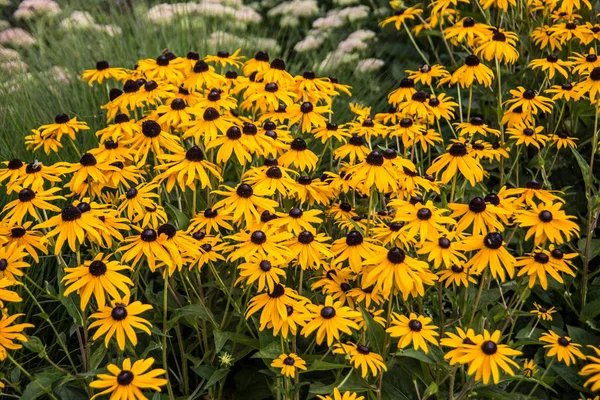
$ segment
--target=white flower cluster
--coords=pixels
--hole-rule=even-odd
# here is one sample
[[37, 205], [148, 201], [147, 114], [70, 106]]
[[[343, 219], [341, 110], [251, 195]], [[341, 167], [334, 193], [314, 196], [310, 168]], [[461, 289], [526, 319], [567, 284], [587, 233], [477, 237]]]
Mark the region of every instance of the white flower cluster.
[[322, 17], [315, 20], [312, 25], [313, 30], [310, 32], [313, 34], [322, 34], [334, 29], [346, 26], [348, 22], [354, 22], [368, 18], [370, 10], [368, 6], [360, 5], [358, 6], [341, 8], [330, 10], [325, 17]]
[[279, 18], [280, 26], [294, 27], [299, 25], [301, 19], [316, 16], [319, 12], [319, 7], [316, 0], [294, 0], [290, 1], [285, 1], [272, 8], [266, 13], [269, 18]]
[[19, 4], [18, 8], [13, 15], [17, 19], [22, 19], [29, 20], [37, 17], [44, 16], [54, 16], [60, 13], [61, 9], [58, 3], [52, 0], [24, 0]]
[[107, 25], [97, 24], [92, 16], [89, 12], [81, 11], [74, 11], [70, 16], [62, 21], [60, 25], [61, 29], [72, 31], [83, 30], [93, 30], [113, 36], [120, 35], [122, 32], [121, 28], [115, 25]]
[[375, 72], [382, 68], [385, 63], [383, 60], [375, 58], [368, 58], [358, 62], [357, 66], [354, 73], [362, 73]]
[[257, 23], [262, 21], [262, 16], [251, 7], [243, 4], [241, 0], [202, 0], [198, 3], [187, 3], [159, 4], [150, 8], [146, 14], [146, 18], [156, 24], [165, 24], [170, 23], [179, 17], [186, 16], [196, 16], [208, 18], [213, 18], [230, 19], [238, 23], [243, 22], [244, 24]]
[[22, 61], [21, 57], [19, 52], [13, 49], [6, 48], [0, 47], [0, 72], [10, 74], [19, 73], [23, 73], [27, 72], [27, 64]]
[[249, 36], [240, 37], [234, 34], [222, 31], [217, 31], [210, 34], [208, 42], [211, 43], [215, 43], [217, 47], [240, 48], [255, 48], [276, 53], [281, 51], [280, 47], [275, 39]]
[[327, 54], [325, 58], [321, 63], [319, 69], [321, 71], [327, 71], [336, 69], [343, 65], [356, 62], [359, 58], [359, 52], [362, 50], [366, 50], [369, 46], [369, 42], [374, 41], [376, 36], [375, 32], [368, 30], [357, 30], [351, 34], [344, 40], [340, 42], [335, 50]]
[[296, 44], [294, 48], [297, 52], [303, 53], [312, 51], [318, 49], [324, 43], [327, 36], [335, 29], [345, 27], [348, 23], [367, 18], [369, 14], [369, 7], [361, 5], [354, 7], [349, 7], [330, 10], [325, 17], [317, 18], [312, 24], [312, 28], [304, 39]]
[[36, 43], [36, 39], [28, 32], [21, 28], [9, 28], [0, 32], [0, 45], [8, 45], [16, 47], [25, 47], [30, 46]]

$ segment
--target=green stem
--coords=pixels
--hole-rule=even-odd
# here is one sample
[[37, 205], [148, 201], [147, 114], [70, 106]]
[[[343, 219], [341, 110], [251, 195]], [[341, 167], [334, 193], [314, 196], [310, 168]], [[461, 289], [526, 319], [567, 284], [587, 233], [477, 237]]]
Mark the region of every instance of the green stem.
[[167, 327], [168, 307], [168, 272], [165, 266], [164, 275], [163, 304], [163, 324], [162, 331], [163, 335], [162, 340], [162, 348], [163, 368], [165, 369], [167, 376], [167, 386], [169, 398], [170, 400], [174, 400], [174, 396], [172, 387], [168, 375], [167, 348], [167, 335], [168, 331]]
[[540, 384], [541, 380], [542, 382], [544, 378], [550, 370], [555, 358], [552, 358], [549, 364], [543, 374], [533, 388], [529, 393], [527, 397], [531, 397], [537, 388]]

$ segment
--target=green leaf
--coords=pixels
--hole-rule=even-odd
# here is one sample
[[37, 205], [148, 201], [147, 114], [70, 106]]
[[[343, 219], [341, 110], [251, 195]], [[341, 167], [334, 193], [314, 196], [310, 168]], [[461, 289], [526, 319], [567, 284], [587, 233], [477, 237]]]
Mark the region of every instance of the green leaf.
[[570, 337], [572, 341], [583, 346], [592, 345], [600, 345], [600, 337], [597, 335], [580, 328], [572, 326], [567, 325], [567, 330]]
[[31, 351], [35, 353], [41, 353], [45, 351], [45, 347], [41, 340], [38, 337], [34, 336], [28, 336], [28, 341], [23, 343], [24, 347]]
[[332, 363], [324, 361], [319, 360], [315, 360], [308, 368], [307, 371], [327, 371], [337, 369], [341, 369], [348, 368], [351, 366], [344, 364]]
[[408, 348], [410, 349], [399, 350], [399, 351], [395, 353], [396, 356], [413, 358], [426, 363], [429, 364], [436, 364], [436, 360], [434, 359], [429, 355], [421, 351], [412, 349], [413, 348]]
[[189, 224], [189, 218], [181, 211], [173, 205], [170, 203], [166, 203], [168, 207], [171, 211], [175, 217], [175, 220], [179, 229], [184, 230], [188, 228]]
[[572, 368], [568, 367], [564, 364], [555, 362], [551, 367], [554, 372], [562, 379], [568, 383], [572, 388], [578, 391], [586, 391], [583, 386], [583, 382], [581, 378], [576, 371]]
[[594, 318], [599, 315], [600, 315], [600, 298], [597, 299], [587, 303], [582, 310], [580, 316], [580, 321], [584, 322]]
[[229, 371], [228, 367], [227, 369], [218, 369], [213, 373], [204, 386], [205, 390], [213, 386], [223, 379], [228, 375]]
[[432, 381], [428, 388], [426, 390], [423, 395], [423, 400], [424, 400], [437, 393], [438, 391], [438, 387], [436, 383]]
[[47, 370], [34, 376], [32, 381], [28, 384], [23, 392], [21, 397], [22, 399], [33, 400], [38, 398], [42, 396], [47, 396], [47, 394], [43, 391], [41, 387], [47, 388], [50, 391], [52, 391], [52, 384], [57, 381], [63, 378], [63, 373], [55, 370]]
[[215, 352], [218, 353], [222, 350], [226, 342], [230, 340], [234, 342], [248, 346], [257, 349], [259, 348], [259, 341], [247, 336], [240, 333], [230, 332], [226, 332], [218, 330], [214, 330], [213, 334], [215, 342]]
[[385, 337], [385, 332], [382, 326], [375, 321], [371, 315], [362, 307], [360, 307], [364, 319], [367, 327], [367, 335], [369, 339], [371, 349], [375, 352], [381, 355], [383, 351], [383, 344]]
[[256, 358], [269, 359], [271, 360], [277, 358], [281, 355], [281, 343], [277, 342], [272, 342], [253, 355], [252, 354], [252, 358]]
[[93, 369], [97, 369], [104, 358], [106, 356], [107, 350], [103, 343], [102, 343], [97, 346], [97, 347], [93, 352], [90, 358], [90, 368]]
[[590, 168], [588, 163], [575, 148], [570, 148], [573, 154], [576, 159], [582, 173], [585, 186], [586, 190], [589, 189], [590, 184], [589, 177], [590, 173]]

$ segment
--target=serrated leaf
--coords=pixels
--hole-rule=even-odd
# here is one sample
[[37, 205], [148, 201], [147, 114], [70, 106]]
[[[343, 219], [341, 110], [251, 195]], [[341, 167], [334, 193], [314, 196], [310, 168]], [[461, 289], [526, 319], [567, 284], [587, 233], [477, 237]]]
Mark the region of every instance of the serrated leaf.
[[215, 352], [218, 353], [221, 351], [226, 342], [230, 340], [234, 342], [248, 346], [257, 349], [259, 348], [259, 341], [248, 336], [244, 335], [240, 333], [230, 332], [226, 332], [218, 330], [214, 330], [213, 334], [215, 342]]
[[421, 351], [409, 348], [409, 349], [400, 350], [394, 354], [397, 355], [395, 356], [413, 358], [426, 363], [429, 364], [435, 364], [436, 360], [434, 359], [429, 355]]
[[252, 358], [273, 359], [278, 358], [281, 353], [281, 343], [277, 342], [272, 342], [265, 347], [260, 350], [256, 353], [252, 355]]
[[47, 388], [48, 391], [52, 392], [52, 384], [63, 377], [63, 375], [61, 372], [54, 370], [48, 370], [34, 375], [33, 379], [26, 387], [21, 396], [22, 399], [34, 400], [43, 396], [47, 396], [42, 387]]

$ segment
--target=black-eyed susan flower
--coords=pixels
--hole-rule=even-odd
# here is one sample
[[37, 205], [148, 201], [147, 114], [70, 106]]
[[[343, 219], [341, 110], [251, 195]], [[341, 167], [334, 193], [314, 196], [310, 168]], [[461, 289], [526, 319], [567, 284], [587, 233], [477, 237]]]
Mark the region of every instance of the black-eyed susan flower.
[[107, 61], [104, 60], [96, 62], [96, 69], [85, 70], [81, 75], [81, 79], [85, 82], [87, 82], [90, 87], [95, 83], [102, 84], [103, 80], [114, 79], [120, 81], [126, 79], [127, 75], [126, 70], [123, 68], [111, 67]]
[[245, 231], [241, 231], [233, 235], [225, 237], [231, 240], [237, 242], [236, 248], [229, 256], [229, 260], [233, 261], [243, 257], [247, 261], [255, 255], [262, 258], [271, 257], [281, 260], [287, 260], [292, 257], [291, 251], [284, 243], [293, 236], [292, 234], [273, 227], [265, 227], [264, 230]]
[[[558, 35], [550, 26], [544, 25], [539, 27], [534, 28], [531, 34], [531, 38], [533, 39], [533, 43], [539, 48], [543, 50], [549, 47], [550, 51], [561, 50], [562, 48], [562, 43]], [[546, 4], [543, 5], [546, 7]]]
[[28, 254], [25, 250], [25, 246], [19, 246], [15, 241], [4, 246], [0, 247], [0, 279], [5, 278], [12, 281], [16, 281], [16, 277], [25, 275], [22, 269], [30, 266], [31, 265], [23, 260]]
[[327, 296], [324, 305], [307, 304], [306, 307], [311, 314], [312, 320], [308, 322], [301, 332], [303, 336], [307, 337], [316, 330], [316, 343], [320, 344], [326, 339], [328, 347], [332, 345], [335, 340], [340, 340], [340, 332], [350, 335], [352, 334], [352, 329], [356, 330], [360, 329], [354, 320], [360, 315], [360, 311], [354, 311], [348, 307], [343, 305], [343, 301], [334, 302], [331, 296]]
[[157, 158], [165, 163], [154, 168], [159, 171], [163, 171], [154, 178], [159, 182], [166, 181], [166, 188], [167, 192], [171, 192], [176, 182], [183, 192], [188, 187], [193, 190], [196, 190], [197, 185], [202, 189], [207, 187], [212, 189], [211, 176], [218, 181], [222, 180], [220, 172], [220, 168], [216, 165], [206, 160], [205, 155], [201, 148], [197, 146], [193, 146], [186, 151], [178, 151], [171, 154], [163, 154], [157, 155]]
[[484, 385], [492, 379], [496, 385], [500, 380], [500, 370], [514, 377], [514, 372], [512, 367], [519, 368], [518, 364], [508, 357], [521, 355], [522, 353], [509, 347], [508, 345], [500, 344], [501, 331], [497, 330], [491, 334], [485, 329], [483, 335], [477, 335], [470, 338], [474, 345], [464, 346], [464, 354], [457, 357], [458, 364], [469, 364], [468, 375], [475, 375], [475, 381], [483, 380]]
[[42, 137], [52, 136], [56, 138], [56, 140], [60, 141], [63, 135], [69, 136], [71, 140], [76, 140], [76, 132], [90, 130], [89, 126], [83, 121], [77, 120], [77, 117], [69, 118], [69, 116], [65, 114], [57, 114], [55, 118], [54, 123], [42, 125], [38, 129], [40, 132]]
[[239, 68], [243, 65], [242, 60], [246, 57], [238, 55], [242, 49], [237, 49], [231, 54], [226, 51], [219, 51], [214, 55], [209, 55], [204, 58], [204, 61], [208, 63], [212, 63], [221, 65], [223, 67], [231, 66]]
[[389, 24], [394, 24], [396, 30], [400, 30], [401, 26], [406, 22], [410, 20], [415, 20], [416, 17], [423, 13], [422, 7], [421, 9], [419, 3], [411, 7], [401, 8], [394, 10], [394, 15], [380, 22], [378, 26], [384, 27]]
[[304, 231], [309, 231], [316, 235], [316, 230], [313, 224], [319, 224], [323, 222], [323, 218], [317, 217], [322, 214], [322, 211], [316, 209], [310, 210], [303, 210], [297, 207], [293, 207], [288, 213], [277, 213], [278, 218], [270, 222], [270, 225], [278, 227], [296, 235], [297, 235]]
[[26, 314], [15, 314], [11, 316], [7, 314], [3, 314], [0, 320], [0, 360], [5, 360], [7, 356], [7, 350], [17, 350], [22, 348], [22, 344], [14, 342], [17, 341], [24, 343], [28, 342], [28, 338], [24, 333], [24, 329], [29, 328], [34, 328], [34, 325], [28, 323], [14, 324], [15, 320]]
[[141, 125], [132, 120], [125, 114], [117, 114], [115, 117], [114, 124], [112, 124], [103, 129], [97, 131], [96, 134], [101, 142], [105, 142], [106, 140], [110, 139], [116, 142], [122, 139], [127, 140], [133, 138], [137, 134], [141, 133]]
[[472, 276], [470, 269], [465, 267], [461, 264], [455, 264], [440, 270], [437, 274], [440, 282], [444, 283], [446, 288], [450, 287], [452, 285], [459, 287], [461, 286], [468, 287], [470, 283], [476, 284], [478, 282]]
[[181, 151], [181, 146], [179, 137], [163, 131], [161, 126], [156, 122], [151, 120], [147, 120], [142, 123], [142, 132], [137, 134], [131, 139], [124, 142], [123, 144], [130, 146], [134, 157], [137, 161], [144, 164], [151, 150], [155, 156], [165, 154], [167, 150], [171, 152], [176, 153]]
[[365, 146], [365, 142], [364, 138], [356, 134], [351, 136], [347, 143], [338, 147], [334, 151], [333, 156], [337, 159], [345, 159], [347, 156], [351, 164], [355, 164], [357, 161], [360, 162], [364, 160], [370, 152], [368, 147]]
[[364, 400], [364, 396], [359, 396], [357, 393], [349, 391], [342, 392], [336, 387], [335, 386], [332, 393], [333, 397], [326, 395], [327, 396], [317, 395], [317, 397], [321, 400]]
[[519, 39], [517, 34], [513, 32], [501, 30], [500, 28], [494, 28], [490, 36], [483, 40], [482, 40], [480, 45], [475, 50], [475, 54], [482, 57], [487, 61], [494, 61], [494, 59], [498, 59], [498, 61], [507, 64], [513, 64], [518, 60], [519, 54], [515, 47]]
[[540, 147], [545, 145], [548, 140], [548, 136], [541, 134], [543, 130], [543, 126], [532, 127], [521, 125], [519, 124], [507, 129], [506, 132], [511, 140], [516, 140], [515, 144], [518, 146], [524, 144], [527, 146], [533, 146], [540, 149]]
[[589, 363], [582, 368], [579, 373], [580, 375], [588, 377], [585, 383], [584, 382], [584, 387], [588, 387], [593, 392], [597, 391], [600, 387], [600, 349], [592, 345], [588, 345], [594, 352], [596, 356], [587, 356], [586, 359]]
[[327, 121], [327, 117], [323, 115], [332, 113], [330, 106], [318, 106], [309, 102], [305, 102], [299, 105], [295, 103], [287, 108], [289, 114], [290, 124], [291, 125], [298, 123], [300, 124], [300, 131], [303, 133], [310, 133], [314, 129], [326, 126]]
[[233, 227], [227, 222], [232, 220], [231, 216], [227, 214], [211, 208], [208, 208], [203, 211], [195, 215], [195, 217], [190, 221], [190, 225], [187, 232], [195, 232], [199, 230], [204, 230], [208, 233], [214, 232], [219, 233], [220, 228], [223, 228], [232, 231]]
[[181, 259], [174, 260], [170, 254], [178, 254], [178, 248], [172, 248], [173, 244], [169, 242], [167, 235], [160, 235], [155, 229], [149, 228], [144, 229], [133, 226], [133, 228], [139, 233], [127, 237], [119, 249], [122, 254], [121, 261], [126, 263], [131, 261], [132, 268], [136, 266], [142, 257], [145, 257], [148, 267], [153, 271], [157, 268], [157, 261], [166, 264], [170, 269], [174, 267], [179, 260], [177, 267], [181, 268]]
[[244, 75], [249, 76], [254, 72], [258, 72], [263, 71], [268, 69], [270, 65], [269, 60], [269, 56], [267, 52], [263, 51], [258, 51], [255, 56], [244, 63], [243, 70]]
[[396, 291], [400, 291], [404, 300], [408, 299], [409, 295], [417, 296], [424, 294], [424, 286], [433, 284], [436, 276], [429, 271], [429, 266], [424, 262], [406, 255], [404, 251], [396, 246], [388, 250], [383, 249], [379, 251], [373, 256], [364, 261], [362, 281], [362, 286], [367, 287], [374, 285], [373, 292], [382, 294], [384, 298], [389, 299]]
[[40, 189], [36, 191], [29, 188], [24, 188], [18, 191], [18, 198], [6, 204], [2, 210], [5, 215], [4, 217], [9, 225], [20, 225], [27, 215], [40, 222], [40, 214], [38, 210], [57, 212], [62, 210], [49, 202], [65, 198], [55, 194], [61, 190], [60, 188], [51, 188], [47, 190]]
[[282, 354], [276, 359], [271, 363], [271, 367], [277, 368], [281, 368], [281, 375], [292, 378], [296, 376], [297, 370], [305, 370], [307, 369], [305, 361], [294, 353], [288, 354]]
[[440, 339], [441, 346], [453, 348], [444, 355], [444, 359], [449, 360], [450, 365], [454, 365], [458, 362], [458, 358], [465, 354], [475, 345], [474, 340], [476, 335], [473, 329], [464, 330], [457, 326], [456, 330], [456, 334], [449, 331], [445, 332], [446, 337]]
[[389, 93], [388, 98], [389, 103], [395, 106], [397, 106], [401, 103], [410, 99], [411, 99], [413, 94], [416, 93], [415, 84], [414, 79], [404, 78], [400, 82], [398, 88], [393, 91]]
[[54, 216], [36, 226], [35, 229], [50, 229], [46, 234], [46, 238], [51, 238], [57, 235], [54, 247], [54, 251], [57, 256], [60, 252], [65, 242], [68, 242], [69, 247], [73, 252], [77, 251], [77, 244], [83, 244], [85, 240], [86, 236], [97, 242], [103, 241], [98, 230], [104, 229], [101, 222], [96, 216], [91, 213], [84, 213], [77, 207], [71, 204], [63, 208], [60, 214]]
[[488, 232], [485, 236], [479, 235], [470, 236], [457, 246], [460, 250], [467, 251], [478, 251], [466, 262], [465, 267], [470, 267], [474, 273], [481, 274], [485, 269], [489, 267], [493, 277], [498, 278], [503, 282], [506, 278], [506, 274], [511, 279], [514, 275], [514, 265], [516, 262], [515, 258], [510, 254], [506, 248], [502, 235], [498, 232]]
[[484, 137], [490, 134], [497, 136], [500, 136], [500, 131], [492, 128], [487, 125], [482, 117], [478, 116], [472, 116], [468, 122], [463, 122], [455, 124], [459, 132], [460, 136], [464, 136], [470, 138], [478, 134]]
[[571, 240], [571, 238], [579, 235], [579, 226], [571, 220], [577, 217], [567, 215], [561, 208], [562, 204], [559, 202], [554, 203], [550, 202], [537, 205], [531, 203], [531, 209], [519, 212], [515, 215], [514, 220], [520, 227], [529, 228], [525, 237], [526, 240], [533, 236], [535, 245], [539, 245], [547, 240], [555, 244], [560, 244]]
[[255, 296], [251, 299], [248, 305], [245, 316], [247, 320], [255, 313], [261, 310], [260, 321], [260, 331], [264, 330], [269, 325], [275, 329], [280, 329], [288, 317], [287, 306], [293, 306], [297, 301], [303, 298], [298, 295], [296, 291], [281, 284], [276, 284], [272, 290]]
[[178, 85], [184, 81], [184, 74], [179, 70], [181, 61], [176, 58], [172, 58], [165, 54], [163, 54], [154, 59], [143, 59], [138, 62], [138, 70], [142, 72], [149, 79], [163, 80], [173, 84]]
[[351, 176], [349, 180], [350, 185], [357, 188], [364, 194], [368, 194], [375, 188], [380, 192], [385, 193], [389, 193], [398, 189], [397, 177], [394, 169], [390, 168], [384, 164], [385, 159], [383, 153], [376, 149], [368, 154], [364, 160], [348, 169], [347, 173]]
[[533, 377], [537, 372], [537, 367], [534, 361], [530, 359], [526, 359], [523, 364], [522, 373], [525, 377]]
[[206, 144], [206, 150], [218, 147], [216, 158], [217, 163], [226, 163], [234, 153], [240, 165], [245, 165], [252, 160], [251, 152], [257, 152], [261, 149], [253, 143], [240, 140], [242, 137], [242, 132], [239, 127], [232, 125], [227, 130], [223, 136], [220, 136]]
[[14, 291], [6, 288], [13, 286], [22, 285], [17, 281], [13, 280], [6, 278], [8, 277], [4, 277], [0, 279], [0, 307], [4, 307], [6, 302], [21, 302], [22, 300], [20, 295]]
[[302, 138], [298, 137], [292, 141], [288, 150], [277, 159], [281, 165], [285, 167], [289, 167], [293, 166], [296, 170], [302, 171], [306, 170], [310, 171], [315, 170], [318, 159], [317, 155], [308, 148], [306, 141]]
[[545, 90], [545, 93], [551, 94], [553, 95], [551, 99], [554, 101], [562, 99], [566, 101], [575, 100], [579, 100], [583, 94], [576, 91], [576, 82], [565, 82], [560, 85], [553, 85], [549, 88]]
[[245, 183], [241, 183], [235, 189], [226, 185], [222, 191], [216, 190], [212, 192], [226, 197], [214, 204], [213, 209], [221, 209], [225, 213], [233, 216], [233, 222], [237, 223], [243, 220], [247, 223], [256, 222], [260, 221], [260, 212], [265, 210], [275, 214], [275, 209], [278, 205], [276, 201], [261, 197], [267, 192], [254, 190], [253, 187]]
[[568, 366], [577, 362], [577, 358], [582, 359], [586, 358], [580, 349], [581, 345], [573, 342], [569, 336], [561, 336], [551, 330], [546, 333], [542, 333], [539, 339], [542, 342], [547, 343], [543, 347], [547, 349], [547, 357], [556, 357], [559, 362], [563, 362]]
[[373, 239], [365, 238], [358, 230], [352, 230], [343, 238], [338, 239], [333, 242], [331, 249], [335, 257], [336, 262], [341, 262], [347, 260], [352, 270], [356, 272], [360, 271], [363, 260], [367, 260], [374, 257], [380, 249]]
[[372, 351], [367, 346], [361, 345], [357, 345], [351, 342], [341, 343], [335, 345], [333, 352], [335, 354], [341, 354], [347, 357], [354, 368], [361, 371], [360, 372], [363, 379], [370, 375], [376, 377], [384, 371], [387, 371], [387, 368], [383, 361], [383, 356]]
[[13, 243], [20, 247], [22, 246], [25, 252], [33, 258], [38, 264], [40, 259], [38, 253], [48, 254], [48, 250], [46, 245], [47, 241], [44, 237], [43, 233], [39, 231], [31, 229], [33, 222], [29, 221], [21, 225], [11, 226], [7, 226], [7, 225], [0, 227], [1, 237], [8, 242], [4, 245], [9, 245]]
[[[200, 143], [202, 137], [205, 146], [213, 140], [217, 139], [219, 134], [225, 134], [227, 131], [233, 124], [228, 117], [212, 107], [209, 107], [203, 110], [199, 109], [192, 109], [189, 111], [197, 116], [196, 120], [189, 123], [189, 128], [183, 133], [183, 138], [193, 137], [197, 143]], [[181, 127], [185, 128], [187, 124]]]
[[530, 206], [533, 206], [537, 203], [533, 200], [538, 200], [544, 203], [563, 202], [565, 200], [555, 195], [555, 193], [561, 193], [560, 191], [543, 189], [543, 185], [539, 182], [535, 180], [531, 180], [526, 183], [525, 188], [513, 188], [505, 190], [505, 196], [518, 196], [513, 202], [514, 206], [519, 206], [523, 203]]
[[509, 106], [509, 109], [513, 109], [517, 107], [521, 107], [524, 113], [530, 113], [536, 115], [541, 111], [548, 114], [552, 112], [552, 107], [553, 101], [549, 98], [543, 96], [533, 89], [526, 89], [520, 85], [517, 89], [510, 90], [510, 93], [514, 98], [507, 100], [504, 104]]
[[564, 283], [563, 279], [560, 274], [564, 273], [575, 277], [575, 272], [566, 265], [552, 262], [549, 251], [540, 249], [539, 249], [528, 256], [518, 258], [515, 267], [521, 267], [517, 275], [518, 276], [529, 276], [529, 288], [533, 287], [539, 279], [540, 284], [545, 291], [548, 287], [548, 280], [547, 275], [549, 275], [560, 283]]
[[476, 235], [484, 235], [491, 231], [504, 231], [504, 225], [499, 215], [510, 216], [511, 212], [487, 203], [482, 197], [475, 197], [466, 204], [452, 203], [447, 206], [454, 212], [449, 217], [457, 219], [457, 223], [456, 227], [459, 232], [465, 231], [472, 226], [472, 233]]
[[551, 308], [544, 307], [535, 302], [533, 303], [535, 308], [535, 309], [530, 311], [531, 314], [535, 315], [539, 319], [546, 321], [552, 321], [552, 318], [553, 320], [552, 314], [556, 312], [556, 308], [554, 307], [549, 307]]
[[292, 254], [296, 262], [300, 265], [302, 269], [312, 268], [313, 269], [319, 269], [326, 259], [333, 257], [333, 254], [329, 248], [330, 245], [327, 243], [331, 238], [322, 233], [316, 234], [310, 231], [301, 231], [296, 237], [289, 240], [286, 244]]
[[440, 83], [458, 84], [463, 88], [467, 88], [472, 86], [476, 82], [486, 87], [490, 87], [494, 78], [494, 74], [492, 70], [481, 62], [478, 56], [474, 55], [468, 55], [465, 60], [465, 64], [457, 69], [450, 77], [440, 80]]
[[235, 281], [236, 285], [242, 282], [247, 285], [252, 285], [256, 282], [259, 293], [266, 288], [271, 292], [273, 292], [275, 285], [279, 284], [281, 277], [285, 277], [287, 273], [281, 268], [286, 264], [285, 260], [274, 258], [276, 257], [267, 257], [253, 256], [248, 261], [241, 264], [237, 267], [239, 271], [240, 277]]
[[568, 135], [567, 133], [562, 132], [560, 133], [551, 135], [550, 138], [554, 144], [556, 144], [558, 151], [562, 148], [570, 148], [574, 149], [577, 148], [577, 144], [574, 142], [580, 139]]
[[80, 297], [80, 306], [83, 311], [86, 308], [93, 293], [99, 308], [106, 306], [106, 293], [113, 299], [119, 299], [122, 297], [120, 293], [124, 295], [130, 295], [130, 290], [129, 286], [133, 286], [133, 282], [126, 276], [119, 272], [130, 269], [129, 267], [122, 265], [116, 260], [111, 260], [111, 254], [98, 253], [93, 260], [88, 260], [78, 267], [70, 268], [65, 268], [65, 275], [62, 280], [65, 284], [64, 296], [77, 292]]
[[403, 349], [412, 344], [415, 350], [421, 349], [426, 353], [430, 352], [427, 342], [437, 346], [438, 342], [436, 338], [439, 334], [437, 333], [438, 327], [432, 325], [432, 319], [424, 316], [412, 313], [407, 317], [393, 312], [392, 325], [385, 330], [393, 338], [400, 338], [398, 344], [398, 348]]
[[136, 216], [143, 216], [147, 211], [147, 209], [155, 207], [155, 199], [159, 199], [159, 195], [155, 192], [158, 191], [158, 185], [151, 183], [143, 183], [139, 185], [130, 187], [124, 194], [119, 197], [120, 203], [117, 211], [121, 214], [125, 213], [129, 219], [133, 220]]
[[286, 64], [284, 60], [276, 58], [271, 61], [268, 68], [256, 72], [256, 81], [272, 82], [285, 87], [289, 87], [293, 86], [295, 82], [294, 77], [290, 73], [286, 71]]
[[143, 304], [139, 301], [130, 302], [129, 295], [124, 297], [111, 300], [111, 306], [99, 307], [98, 311], [90, 315], [90, 318], [96, 320], [89, 325], [89, 329], [98, 328], [92, 339], [96, 340], [104, 335], [105, 346], [109, 348], [109, 343], [112, 337], [115, 335], [118, 346], [121, 350], [125, 349], [126, 342], [129, 341], [133, 346], [137, 346], [137, 336], [134, 327], [151, 336], [150, 328], [151, 323], [138, 315], [146, 311], [150, 310], [154, 307], [148, 304]]
[[31, 129], [32, 134], [25, 136], [25, 142], [26, 150], [35, 152], [40, 149], [43, 149], [44, 153], [48, 155], [51, 153], [58, 153], [61, 148], [63, 147], [60, 141], [56, 139], [56, 137], [51, 135], [47, 136], [42, 136], [41, 132], [36, 129]]
[[[425, 204], [421, 203], [417, 203], [410, 207], [398, 207], [394, 216], [394, 221], [404, 223], [402, 230], [406, 232], [408, 239], [418, 238], [422, 243], [427, 239], [438, 239], [441, 235], [449, 233], [447, 229], [444, 225], [448, 224], [452, 225], [456, 223], [454, 219], [444, 215], [450, 211], [445, 209], [436, 207], [430, 199]], [[389, 203], [390, 207], [395, 207], [400, 204], [395, 200]]]
[[540, 69], [548, 74], [549, 79], [553, 79], [556, 73], [561, 74], [567, 80], [569, 76], [570, 69], [574, 64], [573, 62], [560, 60], [557, 55], [553, 54], [549, 54], [546, 58], [536, 59], [532, 60], [529, 65], [533, 70]]
[[473, 187], [478, 182], [482, 181], [484, 176], [484, 171], [482, 166], [474, 157], [471, 150], [465, 142], [455, 141], [447, 147], [448, 152], [439, 156], [435, 159], [427, 170], [427, 174], [436, 174], [436, 176], [445, 168], [441, 176], [441, 183], [449, 183], [456, 175], [459, 171], [469, 182]]
[[444, 66], [438, 64], [432, 65], [427, 64], [423, 64], [416, 70], [405, 70], [406, 73], [409, 74], [408, 78], [414, 81], [422, 84], [426, 86], [431, 86], [434, 78], [443, 78], [449, 76], [448, 72]]
[[160, 378], [158, 377], [167, 373], [162, 369], [157, 369], [149, 370], [154, 362], [154, 358], [140, 359], [132, 363], [131, 358], [125, 358], [122, 363], [122, 368], [114, 364], [110, 364], [106, 367], [111, 374], [97, 374], [97, 380], [90, 383], [90, 387], [96, 389], [103, 389], [103, 391], [93, 396], [92, 399], [104, 395], [111, 394], [110, 400], [145, 400], [146, 398], [141, 392], [141, 390], [148, 389], [159, 392], [162, 391], [160, 387], [167, 384], [167, 379]]

